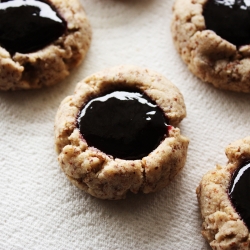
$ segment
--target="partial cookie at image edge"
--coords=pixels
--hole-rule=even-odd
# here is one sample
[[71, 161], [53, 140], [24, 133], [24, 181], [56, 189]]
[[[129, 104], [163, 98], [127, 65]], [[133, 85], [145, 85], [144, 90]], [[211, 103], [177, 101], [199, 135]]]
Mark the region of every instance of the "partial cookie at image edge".
[[210, 171], [204, 175], [196, 191], [202, 219], [202, 235], [208, 242], [213, 249], [229, 250], [232, 249], [249, 249], [250, 245], [250, 234], [249, 230], [238, 213], [236, 211], [229, 197], [228, 191], [234, 174], [246, 160], [250, 160], [250, 137], [246, 137], [246, 138], [236, 141], [228, 145], [225, 151], [228, 161], [226, 166], [217, 165], [216, 169]]
[[51, 3], [68, 25], [65, 33], [55, 41], [42, 49], [35, 52], [23, 54], [18, 52], [11, 56], [9, 52], [1, 46], [0, 49], [0, 69], [1, 73], [0, 82], [0, 90], [6, 90], [37, 89], [46, 86], [50, 86], [60, 82], [69, 75], [71, 70], [79, 65], [84, 58], [89, 48], [91, 40], [91, 28], [86, 16], [85, 12], [79, 0], [68, 0], [64, 1], [58, 0], [51, 0]]
[[219, 36], [214, 32], [210, 30], [206, 30], [204, 17], [203, 14], [203, 8], [207, 0], [176, 0], [173, 7], [173, 12], [171, 28], [174, 44], [181, 57], [188, 67], [191, 72], [203, 81], [209, 83], [213, 84], [216, 88], [240, 92], [250, 93], [250, 45], [241, 46], [239, 49], [234, 45]]

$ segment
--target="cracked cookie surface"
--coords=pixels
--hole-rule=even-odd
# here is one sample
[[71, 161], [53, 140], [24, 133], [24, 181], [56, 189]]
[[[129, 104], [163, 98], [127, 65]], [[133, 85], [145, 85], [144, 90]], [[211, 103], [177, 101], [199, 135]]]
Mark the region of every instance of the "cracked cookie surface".
[[91, 38], [91, 29], [83, 8], [78, 0], [68, 0], [64, 1], [58, 0], [50, 0], [49, 3], [51, 3], [67, 24], [67, 28], [63, 35], [42, 49], [31, 53], [19, 53], [17, 52], [12, 55], [4, 48], [0, 46], [0, 90], [36, 89], [45, 86], [54, 85], [69, 75], [70, 70], [79, 65], [85, 56], [90, 44]]
[[183, 60], [188, 66], [189, 70], [195, 75], [205, 82], [211, 83], [218, 88], [228, 90], [249, 93], [250, 89], [250, 45], [245, 45], [238, 48], [234, 45], [221, 37], [211, 30], [207, 30], [203, 14], [203, 9], [208, 0], [176, 0], [176, 1], [173, 7], [173, 15], [171, 29], [174, 43], [177, 50]]
[[232, 179], [233, 175], [240, 167], [245, 160], [250, 159], [250, 137], [244, 138], [228, 145], [225, 152], [228, 159], [228, 164], [224, 166], [217, 165], [216, 169], [212, 170], [205, 174], [197, 189], [197, 195], [200, 207], [202, 219], [202, 234], [209, 243], [212, 248], [217, 250], [246, 249], [246, 250], [250, 248], [250, 234], [249, 230], [238, 213], [236, 211], [229, 197], [228, 192]]
[[[74, 95], [66, 97], [62, 102], [57, 113], [55, 121], [55, 140], [56, 150], [59, 155], [58, 159], [62, 169], [71, 182], [81, 189], [94, 196], [103, 199], [120, 199], [125, 198], [127, 192], [130, 191], [134, 193], [141, 191], [144, 193], [154, 192], [163, 188], [173, 179], [184, 166], [186, 160], [187, 150], [189, 140], [180, 134], [180, 130], [176, 127], [186, 115], [186, 110], [182, 94], [179, 91], [171, 82], [161, 75], [153, 71], [133, 66], [119, 66], [113, 68], [107, 69], [92, 75], [86, 78], [78, 84], [75, 90]], [[89, 146], [77, 127], [77, 118], [81, 109], [93, 96], [97, 96], [109, 90], [117, 90], [131, 87], [136, 88], [152, 99], [162, 110], [169, 122], [168, 136], [162, 141], [158, 147], [146, 156], [138, 160], [127, 160], [116, 158], [106, 154], [94, 147]]]

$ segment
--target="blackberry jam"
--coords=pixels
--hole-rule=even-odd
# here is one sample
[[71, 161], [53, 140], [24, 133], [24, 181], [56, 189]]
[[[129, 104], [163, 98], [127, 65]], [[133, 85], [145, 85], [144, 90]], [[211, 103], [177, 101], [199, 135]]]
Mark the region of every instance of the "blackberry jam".
[[250, 229], [250, 161], [248, 161], [243, 164], [242, 165], [233, 175], [230, 186], [228, 190], [228, 193], [231, 201], [236, 211], [249, 229]]
[[206, 29], [212, 30], [218, 35], [224, 39], [238, 47], [244, 45], [250, 44], [250, 8], [244, 0], [208, 0], [204, 7], [203, 14], [205, 21]]
[[90, 100], [82, 109], [77, 120], [80, 131], [83, 137], [87, 142], [89, 146], [92, 146], [113, 157], [130, 160], [140, 159], [147, 155], [155, 149], [168, 134], [168, 122], [162, 110], [146, 95], [135, 90], [136, 91], [115, 91], [97, 98]]
[[17, 52], [24, 53], [30, 53], [42, 49], [56, 40], [66, 32], [66, 23], [60, 16], [48, 1], [28, 0], [13, 0], [11, 1], [0, 1], [0, 46], [6, 49], [12, 55]]

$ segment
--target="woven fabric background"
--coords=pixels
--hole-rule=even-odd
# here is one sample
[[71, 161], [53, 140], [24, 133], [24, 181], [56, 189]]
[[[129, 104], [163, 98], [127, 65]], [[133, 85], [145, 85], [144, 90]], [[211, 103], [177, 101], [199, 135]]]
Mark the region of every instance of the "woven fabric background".
[[[172, 40], [170, 28], [173, 0], [82, 0], [93, 30], [93, 40], [85, 61], [64, 81], [53, 87], [34, 91], [4, 92], [0, 93], [0, 250], [16, 250], [31, 249], [48, 250], [91, 249], [96, 250], [131, 249], [206, 250], [210, 249], [200, 233], [201, 222], [195, 190], [203, 174], [214, 167], [217, 163], [226, 164], [224, 148], [231, 142], [249, 135], [250, 121], [250, 95], [218, 90], [208, 84], [203, 83], [190, 73], [175, 50]], [[108, 67], [121, 64], [131, 64], [150, 68], [161, 73], [178, 86], [185, 98], [188, 116], [180, 125], [182, 134], [190, 138], [188, 157], [185, 167], [175, 180], [163, 191], [148, 195], [129, 195], [126, 200], [116, 201], [105, 201], [96, 199], [82, 192], [69, 183], [60, 169], [54, 149], [53, 127], [54, 119], [58, 107], [63, 98], [73, 93], [76, 83], [88, 75]]]

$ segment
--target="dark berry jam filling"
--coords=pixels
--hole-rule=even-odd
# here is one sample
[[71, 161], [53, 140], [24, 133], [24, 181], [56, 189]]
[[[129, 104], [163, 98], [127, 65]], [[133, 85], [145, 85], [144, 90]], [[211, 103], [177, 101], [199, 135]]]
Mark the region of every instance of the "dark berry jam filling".
[[131, 91], [115, 91], [100, 97], [94, 98], [86, 104], [81, 111], [77, 120], [80, 131], [89, 146], [92, 146], [113, 157], [130, 160], [140, 159], [147, 155], [155, 149], [168, 134], [167, 121], [162, 110], [147, 96], [137, 90]]
[[238, 47], [244, 45], [250, 44], [250, 7], [246, 3], [246, 1], [242, 0], [208, 0], [204, 7], [203, 13], [205, 20], [206, 29], [212, 30], [218, 35], [224, 39]]
[[235, 170], [237, 171], [233, 174], [232, 179], [228, 191], [230, 199], [236, 211], [249, 229], [250, 229], [250, 161], [246, 161], [239, 169]]
[[55, 10], [47, 1], [27, 0], [14, 0], [12, 1], [0, 1], [0, 46], [6, 49], [12, 56], [15, 52], [28, 53], [42, 49], [63, 35], [66, 30], [66, 23]]

